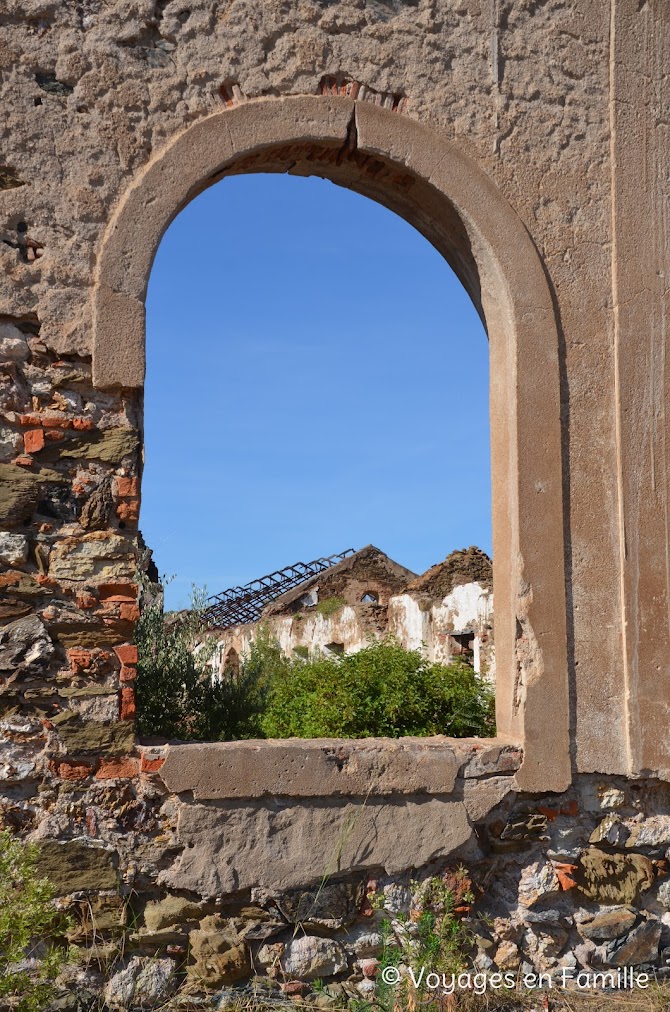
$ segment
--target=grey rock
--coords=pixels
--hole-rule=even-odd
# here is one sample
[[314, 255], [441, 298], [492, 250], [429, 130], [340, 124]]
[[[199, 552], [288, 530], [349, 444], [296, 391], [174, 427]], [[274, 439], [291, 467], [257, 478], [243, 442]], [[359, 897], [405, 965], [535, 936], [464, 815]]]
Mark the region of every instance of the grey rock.
[[597, 914], [592, 920], [582, 922], [579, 927], [580, 933], [586, 938], [599, 942], [620, 938], [633, 928], [638, 918], [636, 911], [630, 908], [625, 907], [620, 909], [610, 910]]
[[25, 361], [29, 357], [30, 351], [26, 337], [16, 326], [9, 322], [0, 322], [0, 360], [19, 362]]
[[26, 562], [28, 555], [28, 538], [24, 535], [0, 532], [0, 563], [10, 566], [19, 566]]
[[170, 958], [138, 957], [131, 958], [127, 966], [112, 977], [105, 990], [105, 1001], [113, 1008], [127, 1009], [133, 1006], [151, 1007], [169, 996], [174, 989], [175, 965]]
[[0, 461], [5, 462], [9, 462], [19, 453], [22, 446], [22, 440], [20, 434], [12, 429], [4, 426], [0, 428]]
[[281, 967], [286, 977], [307, 980], [333, 976], [343, 972], [348, 968], [346, 954], [340, 945], [330, 939], [307, 935], [294, 938], [286, 945], [280, 960]]
[[661, 921], [650, 919], [637, 926], [624, 940], [610, 942], [604, 948], [605, 955], [604, 960], [608, 965], [617, 966], [635, 966], [646, 963], [655, 963], [659, 956], [659, 946], [662, 928]]
[[54, 652], [54, 645], [40, 619], [35, 616], [28, 616], [10, 623], [0, 630], [0, 671], [11, 675], [41, 669], [47, 664]]

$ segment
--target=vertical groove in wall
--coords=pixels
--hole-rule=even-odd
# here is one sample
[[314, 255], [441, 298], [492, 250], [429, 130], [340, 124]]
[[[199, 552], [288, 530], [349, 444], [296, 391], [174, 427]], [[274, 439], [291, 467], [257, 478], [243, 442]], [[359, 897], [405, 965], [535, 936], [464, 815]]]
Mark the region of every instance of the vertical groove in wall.
[[629, 770], [633, 768], [632, 742], [632, 724], [634, 704], [634, 695], [630, 680], [628, 650], [627, 609], [625, 579], [625, 566], [627, 553], [622, 451], [621, 406], [620, 341], [621, 337], [617, 229], [618, 204], [617, 195], [617, 156], [616, 93], [616, 0], [610, 0], [609, 80], [610, 161], [611, 217], [611, 262], [614, 380], [614, 404], [616, 459], [617, 510], [619, 542], [619, 580], [622, 658], [626, 712], [625, 727], [627, 759]]

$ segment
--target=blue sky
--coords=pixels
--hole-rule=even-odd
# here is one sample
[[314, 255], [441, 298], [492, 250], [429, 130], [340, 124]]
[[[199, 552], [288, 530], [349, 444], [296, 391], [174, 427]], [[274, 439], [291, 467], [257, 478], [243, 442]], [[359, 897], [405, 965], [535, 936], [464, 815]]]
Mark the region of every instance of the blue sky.
[[401, 563], [420, 573], [452, 550], [474, 544], [491, 551], [491, 522], [488, 408], [488, 348], [485, 333], [470, 300], [444, 260], [416, 230], [379, 204], [321, 179], [257, 174], [224, 179], [191, 202], [170, 226], [159, 247], [150, 281], [147, 305], [146, 457], [140, 526], [161, 573], [172, 577], [165, 602], [169, 608], [187, 606], [192, 582], [215, 593], [289, 564], [373, 543]]

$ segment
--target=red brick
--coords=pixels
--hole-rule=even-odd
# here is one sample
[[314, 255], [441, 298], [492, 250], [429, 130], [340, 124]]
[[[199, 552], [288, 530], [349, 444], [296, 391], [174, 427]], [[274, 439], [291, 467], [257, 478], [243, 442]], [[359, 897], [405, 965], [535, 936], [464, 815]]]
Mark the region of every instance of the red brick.
[[78, 673], [83, 670], [89, 668], [92, 662], [92, 655], [89, 650], [82, 648], [72, 648], [67, 651], [68, 660], [69, 659], [71, 668], [74, 673]]
[[130, 477], [122, 477], [116, 477], [117, 494], [121, 497], [137, 497], [139, 493], [139, 481], [136, 476]]
[[82, 431], [90, 431], [95, 428], [95, 424], [92, 419], [86, 418], [75, 418], [72, 422], [72, 426], [75, 430]]
[[45, 435], [43, 429], [31, 429], [24, 433], [24, 449], [28, 454], [40, 451], [45, 446]]
[[120, 603], [120, 618], [125, 621], [135, 622], [139, 620], [140, 614], [139, 606], [135, 603]]
[[63, 760], [52, 760], [49, 764], [50, 769], [61, 779], [68, 781], [75, 781], [82, 780], [90, 776], [94, 768], [92, 763]]
[[129, 756], [111, 758], [102, 758], [99, 768], [95, 775], [97, 780], [113, 779], [117, 778], [130, 779], [136, 776], [139, 771], [139, 764], [137, 759]]
[[137, 664], [138, 658], [137, 646], [132, 644], [122, 644], [124, 645], [114, 647], [114, 651], [122, 664], [135, 665]]
[[98, 600], [95, 595], [89, 592], [83, 591], [78, 594], [76, 598], [76, 603], [79, 608], [84, 610], [94, 608], [98, 604]]
[[142, 754], [140, 768], [141, 772], [148, 773], [155, 773], [159, 771], [166, 760], [160, 757], [156, 758], [148, 758]]
[[46, 415], [41, 418], [41, 423], [44, 428], [62, 428], [67, 429], [72, 428], [72, 420], [53, 415]]
[[129, 686], [125, 686], [121, 689], [120, 712], [120, 720], [133, 720], [136, 714], [135, 691], [133, 687]]
[[107, 583], [96, 586], [101, 600], [122, 601], [130, 601], [134, 602], [137, 600], [138, 588], [136, 583]]
[[133, 522], [137, 521], [139, 517], [140, 506], [139, 499], [132, 499], [134, 500], [125, 501], [118, 504], [116, 509], [116, 513], [119, 518], [124, 521]]
[[137, 674], [135, 666], [123, 665], [119, 677], [120, 683], [126, 683], [135, 681]]
[[28, 455], [20, 455], [13, 459], [13, 464], [20, 466], [32, 466], [33, 462], [33, 458]]

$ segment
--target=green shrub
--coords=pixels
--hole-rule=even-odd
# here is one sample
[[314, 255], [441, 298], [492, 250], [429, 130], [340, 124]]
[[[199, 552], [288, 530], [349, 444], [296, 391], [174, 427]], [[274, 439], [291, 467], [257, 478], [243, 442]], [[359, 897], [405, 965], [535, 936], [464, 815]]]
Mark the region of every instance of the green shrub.
[[346, 602], [343, 598], [335, 596], [333, 597], [325, 598], [317, 603], [315, 610], [318, 614], [327, 618], [339, 611], [343, 607], [345, 606]]
[[470, 667], [460, 662], [444, 665], [429, 663], [419, 651], [407, 651], [392, 639], [372, 644], [357, 653], [333, 658], [318, 657], [308, 662], [285, 659], [281, 666], [267, 664], [265, 668], [267, 701], [260, 725], [267, 737], [335, 737], [358, 738], [366, 737], [445, 734], [455, 737], [495, 734], [493, 691]]
[[[0, 832], [0, 1007], [23, 1012], [42, 1012], [55, 992], [53, 983], [67, 959], [66, 952], [50, 943], [48, 939], [57, 926], [57, 915], [52, 903], [53, 891], [47, 880], [38, 876], [35, 866], [36, 848], [22, 844], [6, 831]], [[25, 960], [30, 960], [30, 967], [25, 966]]]

